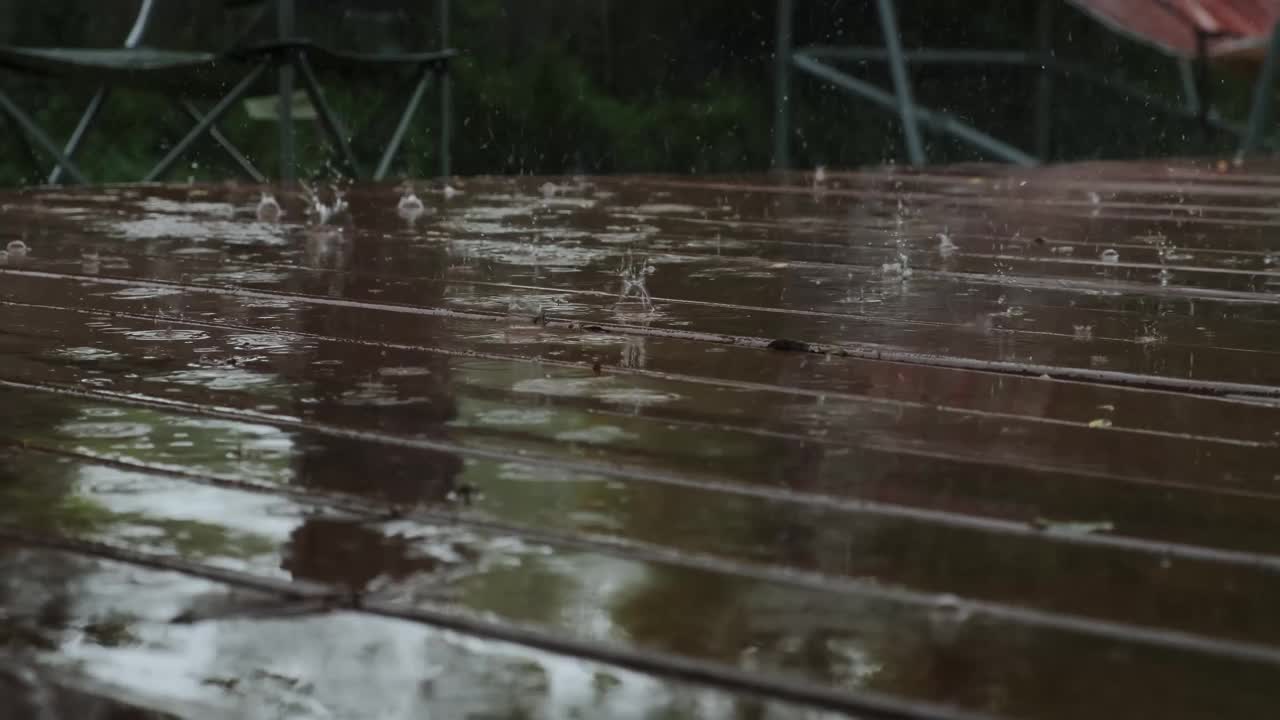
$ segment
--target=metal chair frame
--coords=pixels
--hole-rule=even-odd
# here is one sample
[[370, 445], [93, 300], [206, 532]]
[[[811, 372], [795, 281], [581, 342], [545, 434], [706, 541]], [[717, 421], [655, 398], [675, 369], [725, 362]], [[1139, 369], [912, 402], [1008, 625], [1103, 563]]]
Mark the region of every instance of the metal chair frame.
[[[1113, 76], [1107, 75], [1081, 64], [1058, 60], [1052, 48], [1053, 14], [1058, 0], [1040, 0], [1035, 49], [1026, 50], [903, 49], [894, 0], [874, 0], [885, 46], [794, 46], [793, 24], [795, 0], [778, 0], [775, 49], [775, 101], [773, 166], [781, 170], [791, 166], [791, 72], [795, 68], [899, 116], [910, 165], [920, 166], [928, 163], [921, 132], [921, 127], [952, 137], [999, 160], [1030, 167], [1051, 159], [1053, 126], [1052, 115], [1054, 80], [1057, 75], [1072, 75], [1145, 102], [1169, 114], [1197, 117], [1205, 127], [1228, 132], [1238, 138], [1241, 157], [1273, 144], [1263, 135], [1270, 118], [1280, 47], [1280, 22], [1275, 26], [1255, 88], [1249, 118], [1245, 127], [1225, 121], [1211, 106], [1208, 96], [1207, 33], [1197, 32], [1200, 51], [1196, 59], [1178, 58], [1184, 97], [1183, 104], [1172, 103]], [[909, 63], [994, 64], [1033, 68], [1039, 73], [1035, 101], [1035, 149], [1033, 155], [948, 114], [919, 105], [913, 96]], [[889, 64], [892, 92], [852, 75], [834, 66], [831, 61], [882, 62]], [[1167, 9], [1171, 8], [1162, 0], [1153, 0]]]
[[[277, 7], [277, 42], [255, 47], [234, 48], [221, 55], [190, 54], [196, 64], [207, 56], [209, 62], [246, 64], [248, 71], [205, 113], [188, 98], [173, 97], [173, 104], [193, 121], [193, 127], [141, 178], [145, 182], [160, 181], [197, 142], [208, 135], [249, 179], [262, 183], [268, 178], [218, 130], [217, 123], [240, 102], [270, 69], [276, 72], [279, 97], [280, 179], [287, 182], [295, 179], [295, 137], [291, 109], [295, 72], [315, 109], [328, 142], [337, 150], [351, 175], [358, 179], [366, 177], [351, 147], [346, 127], [327, 101], [310, 58], [322, 56], [339, 65], [381, 64], [414, 67], [413, 87], [397, 123], [370, 176], [377, 181], [387, 176], [431, 81], [437, 79], [441, 98], [440, 149], [440, 175], [449, 175], [452, 103], [449, 65], [456, 52], [448, 48], [449, 0], [439, 0], [437, 7], [441, 46], [440, 51], [393, 56], [361, 55], [333, 52], [293, 36], [294, 0], [271, 0]], [[17, 139], [25, 143], [28, 137], [56, 163], [46, 182], [56, 184], [67, 178], [81, 184], [89, 181], [74, 159], [110, 94], [110, 84], [99, 84], [66, 143], [61, 148], [17, 102], [0, 89], [0, 111], [18, 127]], [[120, 50], [123, 55], [140, 49], [155, 6], [155, 0], [141, 0], [138, 14]], [[38, 163], [27, 144], [28, 154]], [[20, 67], [7, 70], [25, 72]]]
[[[323, 130], [353, 177], [383, 180], [389, 172], [414, 116], [433, 80], [437, 82], [440, 98], [439, 175], [444, 178], [451, 174], [452, 96], [450, 62], [457, 52], [449, 48], [450, 0], [436, 0], [436, 15], [439, 32], [440, 51], [430, 53], [415, 53], [383, 57], [333, 53], [295, 36], [295, 0], [274, 0], [277, 12], [277, 42], [239, 52], [245, 58], [263, 58], [276, 71], [279, 105], [280, 178], [286, 182], [295, 179], [294, 151], [295, 143], [291, 102], [296, 79], [300, 79], [303, 88], [316, 111]], [[366, 175], [350, 144], [348, 130], [327, 101], [310, 58], [316, 54], [335, 55], [340, 62], [408, 65], [414, 67], [413, 86], [396, 126], [371, 175]]]

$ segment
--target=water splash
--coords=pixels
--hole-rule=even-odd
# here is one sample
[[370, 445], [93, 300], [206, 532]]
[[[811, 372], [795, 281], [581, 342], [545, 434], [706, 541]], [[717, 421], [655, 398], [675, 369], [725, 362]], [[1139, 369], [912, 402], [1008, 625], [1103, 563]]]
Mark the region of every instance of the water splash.
[[255, 215], [258, 221], [266, 223], [275, 223], [279, 221], [283, 214], [282, 208], [272, 193], [263, 191], [255, 210]]
[[899, 252], [897, 262], [882, 263], [881, 272], [884, 278], [889, 279], [907, 279], [913, 274], [913, 270], [909, 267], [909, 259], [905, 253]]
[[1120, 257], [1118, 251], [1111, 249], [1107, 249], [1100, 254], [1100, 258], [1103, 263], [1114, 264], [1118, 262]]
[[633, 296], [640, 302], [647, 311], [652, 309], [653, 303], [646, 286], [646, 277], [656, 272], [656, 268], [648, 259], [638, 260], [628, 251], [619, 272], [622, 282], [622, 288], [617, 304], [623, 303]]
[[317, 224], [327, 224], [347, 210], [348, 206], [341, 188], [335, 184], [330, 184], [330, 189], [333, 199], [331, 203], [326, 203], [314, 189], [306, 183], [301, 183], [308, 200], [308, 214], [314, 219]]
[[825, 166], [820, 165], [816, 165], [812, 177], [811, 189], [816, 199], [824, 194], [827, 177]]
[[947, 232], [942, 232], [935, 236], [938, 241], [938, 252], [944, 256], [948, 256], [954, 254], [959, 248], [953, 241]]
[[1142, 331], [1135, 337], [1134, 341], [1141, 345], [1151, 345], [1161, 343], [1165, 340], [1164, 335], [1160, 330], [1158, 321], [1142, 321]]
[[426, 211], [426, 207], [424, 203], [413, 190], [412, 187], [406, 187], [402, 189], [402, 194], [397, 205], [397, 214], [404, 220], [411, 225], [417, 221]]
[[1087, 194], [1092, 208], [1090, 212], [1090, 217], [1096, 217], [1100, 215], [1101, 207], [1101, 197], [1097, 192], [1091, 191]]

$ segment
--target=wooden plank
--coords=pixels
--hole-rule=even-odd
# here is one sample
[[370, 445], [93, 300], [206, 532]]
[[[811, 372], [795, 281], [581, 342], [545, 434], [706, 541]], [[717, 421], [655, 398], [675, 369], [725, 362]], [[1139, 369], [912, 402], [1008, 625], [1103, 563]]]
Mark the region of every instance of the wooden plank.
[[[301, 197], [283, 196], [284, 223], [257, 221], [258, 188], [156, 187], [27, 192], [2, 198], [6, 252], [0, 280], [0, 563], [48, 569], [5, 573], [29, 591], [61, 584], [84, 589], [67, 622], [94, 631], [123, 608], [131, 578], [149, 588], [148, 603], [115, 629], [139, 641], [84, 651], [41, 633], [9, 598], [0, 603], [0, 630], [52, 644], [47, 658], [82, 660], [100, 694], [168, 707], [182, 697], [222, 713], [231, 694], [263, 704], [301, 696], [332, 713], [344, 707], [322, 654], [394, 656], [397, 635], [431, 649], [413, 662], [370, 660], [363, 684], [424, 714], [502, 713], [506, 697], [463, 672], [439, 676], [486, 691], [464, 711], [395, 668], [448, 664], [462, 638], [487, 667], [511, 657], [541, 673], [605, 674], [655, 713], [706, 701], [744, 711], [760, 697], [873, 717], [1016, 717], [1260, 715], [1269, 709], [1280, 652], [1280, 535], [1275, 531], [1280, 439], [1275, 227], [1280, 183], [1268, 164], [1245, 168], [1166, 163], [999, 171], [986, 168], [687, 179], [662, 177], [469, 179], [456, 194], [425, 194], [424, 213], [397, 212], [398, 191], [375, 185], [352, 188], [334, 226], [303, 221]], [[163, 607], [234, 638], [237, 658], [214, 673], [188, 666], [199, 645], [165, 623]], [[516, 694], [557, 714], [614, 715], [623, 692], [595, 686], [578, 705], [558, 705], [529, 689]], [[108, 672], [131, 657], [138, 668], [184, 667], [187, 686]], [[254, 601], [217, 597], [236, 585], [255, 589]], [[364, 690], [347, 694], [368, 713], [380, 707]], [[271, 674], [286, 655], [296, 660], [284, 681]], [[270, 637], [296, 637], [293, 654]]]

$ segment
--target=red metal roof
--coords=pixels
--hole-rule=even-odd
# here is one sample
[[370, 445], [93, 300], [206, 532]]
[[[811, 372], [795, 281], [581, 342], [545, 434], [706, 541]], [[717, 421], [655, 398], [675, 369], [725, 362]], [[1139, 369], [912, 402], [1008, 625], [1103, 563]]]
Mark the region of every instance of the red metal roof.
[[1280, 17], [1280, 0], [1169, 0], [1162, 2], [1155, 0], [1068, 0], [1074, 5], [1115, 29], [1174, 54], [1189, 56], [1196, 54], [1196, 29], [1224, 36], [1215, 41], [1211, 39], [1210, 47], [1235, 39], [1265, 36]]

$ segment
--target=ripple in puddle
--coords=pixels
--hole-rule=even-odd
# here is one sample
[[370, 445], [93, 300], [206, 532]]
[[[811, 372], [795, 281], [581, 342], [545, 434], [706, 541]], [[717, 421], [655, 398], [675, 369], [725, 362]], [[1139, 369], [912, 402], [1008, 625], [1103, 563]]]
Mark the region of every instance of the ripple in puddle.
[[119, 439], [149, 436], [152, 427], [143, 423], [101, 421], [103, 422], [78, 422], [68, 423], [59, 427], [60, 431], [73, 437], [81, 439]]
[[202, 368], [175, 372], [155, 379], [161, 382], [169, 382], [188, 385], [196, 385], [215, 390], [237, 390], [270, 383], [274, 380], [272, 375], [235, 368]]
[[666, 393], [640, 388], [631, 388], [606, 391], [597, 395], [600, 400], [611, 403], [629, 405], [645, 405], [669, 402], [680, 399], [679, 395], [672, 393]]
[[164, 287], [135, 287], [104, 294], [104, 296], [121, 299], [132, 299], [134, 300], [156, 298], [170, 296], [183, 293], [181, 289]]
[[506, 426], [521, 425], [539, 425], [548, 423], [552, 417], [552, 411], [544, 409], [502, 408], [483, 412], [477, 415], [476, 422], [486, 425]]
[[558, 396], [583, 397], [590, 396], [597, 387], [612, 380], [610, 377], [588, 377], [584, 378], [536, 378], [519, 381], [512, 386], [512, 390], [516, 392]]
[[567, 468], [548, 466], [533, 465], [512, 462], [502, 464], [499, 468], [498, 477], [503, 480], [522, 482], [570, 482], [574, 483], [587, 482], [593, 483], [604, 482], [605, 478], [598, 475], [573, 471]]
[[124, 334], [129, 337], [138, 340], [161, 341], [191, 341], [205, 339], [209, 337], [207, 333], [199, 330], [187, 329], [157, 329], [151, 330], [128, 331]]
[[387, 377], [410, 377], [423, 376], [432, 374], [430, 369], [425, 367], [401, 366], [396, 367], [383, 367], [378, 370], [378, 374]]
[[266, 333], [259, 334], [245, 334], [228, 336], [227, 341], [231, 346], [241, 349], [266, 350], [274, 350], [290, 348], [293, 341], [290, 337]]
[[121, 359], [123, 356], [115, 352], [93, 347], [74, 347], [72, 348], [64, 348], [52, 351], [51, 355], [66, 359], [81, 362], [88, 362]]
[[260, 270], [242, 270], [238, 271], [228, 271], [209, 274], [201, 277], [200, 279], [207, 282], [215, 282], [241, 284], [276, 284], [282, 282], [289, 277], [286, 273], [276, 271]]
[[629, 433], [616, 426], [604, 425], [599, 425], [593, 427], [561, 432], [554, 437], [558, 440], [569, 442], [578, 442], [594, 444], [606, 444], [620, 440], [635, 437], [634, 433]]

